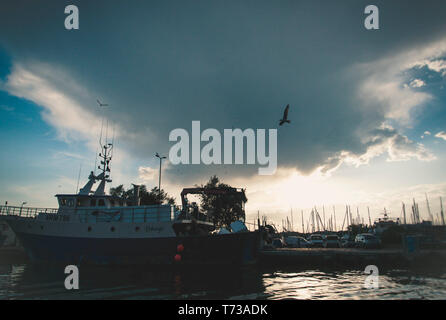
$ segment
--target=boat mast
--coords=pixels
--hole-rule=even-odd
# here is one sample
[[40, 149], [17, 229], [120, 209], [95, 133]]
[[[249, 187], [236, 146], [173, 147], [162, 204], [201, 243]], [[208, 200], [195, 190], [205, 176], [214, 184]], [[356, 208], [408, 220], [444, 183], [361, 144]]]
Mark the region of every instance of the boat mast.
[[440, 202], [441, 214], [442, 224], [444, 227], [445, 223], [444, 214], [443, 208], [442, 197], [440, 197]]
[[335, 206], [333, 206], [333, 210], [334, 224], [334, 231], [338, 231], [335, 229], [337, 229], [336, 222], [336, 217]]
[[371, 220], [369, 207], [367, 207], [368, 212], [368, 216], [369, 222], [370, 227], [372, 227], [372, 225]]
[[425, 193], [427, 207], [429, 216], [432, 222], [433, 225], [434, 222], [434, 218], [431, 212], [429, 202], [427, 195], [427, 193]]
[[312, 209], [311, 213], [311, 217], [312, 233], [316, 232], [315, 231], [315, 224], [314, 213], [314, 209]]
[[405, 226], [407, 224], [406, 215], [405, 204], [403, 201], [402, 206], [403, 216]]
[[100, 163], [103, 166], [98, 166], [98, 169], [102, 171], [97, 178], [97, 179], [101, 181], [99, 186], [98, 187], [95, 192], [95, 195], [105, 195], [105, 184], [108, 182], [113, 182], [111, 181], [109, 173], [111, 172], [110, 168], [110, 164], [112, 157], [111, 158], [111, 153], [113, 149], [113, 144], [111, 143], [106, 143], [106, 144], [102, 146], [102, 153], [99, 154], [99, 157], [102, 159]]
[[323, 204], [323, 224], [324, 232], [326, 228], [325, 227], [326, 223], [325, 214], [325, 207]]
[[353, 219], [353, 218], [350, 205], [348, 207], [349, 212], [349, 216], [350, 220], [349, 221], [350, 225], [353, 225], [354, 224]]

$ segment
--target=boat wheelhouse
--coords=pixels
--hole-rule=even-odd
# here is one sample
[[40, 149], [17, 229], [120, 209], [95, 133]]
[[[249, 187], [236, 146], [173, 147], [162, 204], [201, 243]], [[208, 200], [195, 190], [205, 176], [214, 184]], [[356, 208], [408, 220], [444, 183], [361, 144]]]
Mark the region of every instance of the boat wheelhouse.
[[394, 226], [400, 225], [400, 219], [398, 218], [395, 219], [390, 217], [386, 211], [384, 211], [383, 218], [379, 218], [375, 219], [373, 227], [376, 234], [380, 234], [382, 233], [386, 230]]

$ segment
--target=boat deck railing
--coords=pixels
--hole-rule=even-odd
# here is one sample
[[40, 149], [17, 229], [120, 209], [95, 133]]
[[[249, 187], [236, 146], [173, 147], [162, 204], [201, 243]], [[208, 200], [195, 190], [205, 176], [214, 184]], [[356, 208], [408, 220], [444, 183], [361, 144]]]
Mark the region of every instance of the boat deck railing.
[[209, 216], [199, 213], [187, 212], [181, 211], [181, 206], [161, 205], [151, 205], [153, 206], [115, 207], [93, 207], [63, 208], [59, 209], [53, 208], [39, 208], [8, 206], [0, 206], [0, 216], [8, 216], [25, 217], [66, 222], [70, 221], [91, 222], [124, 222], [133, 223], [173, 221], [177, 219], [182, 220], [194, 220], [206, 222], [212, 222]]
[[0, 215], [20, 216], [21, 217], [34, 217], [41, 213], [43, 213], [54, 214], [58, 212], [58, 209], [54, 208], [34, 208], [28, 207], [6, 206], [0, 206]]
[[81, 222], [130, 222], [134, 223], [143, 222], [149, 222], [172, 221], [178, 216], [179, 212], [178, 207], [167, 205], [154, 205], [152, 206], [122, 207], [115, 207], [107, 208], [103, 207], [77, 208], [65, 208], [61, 209], [49, 208], [36, 208], [8, 206], [0, 206], [0, 216], [10, 216], [36, 218], [41, 219], [57, 221], [74, 221], [73, 218]]

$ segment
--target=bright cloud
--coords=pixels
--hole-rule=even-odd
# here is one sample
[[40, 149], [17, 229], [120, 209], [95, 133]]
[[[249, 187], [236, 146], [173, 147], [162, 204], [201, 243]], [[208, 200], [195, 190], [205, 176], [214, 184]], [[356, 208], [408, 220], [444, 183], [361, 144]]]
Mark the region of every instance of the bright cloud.
[[446, 76], [446, 60], [442, 59], [425, 59], [427, 60], [420, 61], [415, 63], [414, 66], [419, 68], [426, 67], [430, 70], [439, 73], [441, 73], [442, 76]]
[[[44, 120], [57, 129], [59, 138], [65, 141], [76, 140], [90, 140], [96, 147], [97, 141], [97, 137], [101, 129], [101, 122], [100, 118], [90, 111], [79, 101], [88, 97], [88, 93], [62, 71], [52, 66], [36, 63], [26, 65], [18, 63], [13, 66], [11, 74], [7, 78], [6, 82], [2, 86], [3, 89], [12, 95], [26, 99], [35, 103], [43, 108], [42, 116]], [[58, 86], [63, 83], [71, 89], [66, 91]], [[76, 98], [68, 93], [73, 91], [77, 94]]]
[[337, 169], [343, 162], [349, 163], [354, 165], [357, 167], [361, 165], [369, 164], [370, 160], [383, 154], [387, 153], [388, 156], [387, 161], [407, 161], [411, 159], [416, 159], [422, 161], [431, 161], [437, 158], [429, 151], [425, 148], [423, 144], [414, 142], [407, 137], [397, 132], [393, 127], [383, 124], [380, 128], [373, 130], [367, 138], [365, 138], [364, 143], [367, 147], [366, 152], [358, 155], [347, 151], [342, 151], [327, 159], [327, 161], [318, 169], [323, 173], [330, 173]]
[[419, 79], [415, 79], [411, 81], [409, 85], [414, 88], [419, 88], [425, 86], [426, 84], [423, 80]]
[[[86, 144], [90, 152], [99, 152], [99, 138], [102, 131], [103, 143], [107, 133], [109, 143], [113, 134], [116, 138], [129, 139], [135, 138], [130, 134], [125, 134], [118, 123], [111, 124], [106, 113], [100, 114], [99, 109], [96, 103], [96, 98], [71, 77], [62, 69], [49, 64], [35, 63], [15, 63], [11, 72], [4, 83], [0, 83], [2, 89], [13, 95], [30, 101], [42, 107], [42, 119], [56, 129], [58, 139], [68, 143], [78, 141]], [[113, 176], [116, 181], [127, 181], [130, 176], [127, 167], [130, 159], [125, 150], [121, 149], [113, 158]], [[57, 158], [66, 157], [78, 160], [85, 160], [89, 165], [94, 163], [94, 158], [88, 159], [83, 155], [65, 151], [56, 151], [53, 156]]]
[[441, 139], [446, 140], [446, 132], [442, 131], [439, 132], [434, 136]]
[[150, 167], [146, 167], [142, 166], [138, 168], [139, 178], [145, 183], [149, 182], [153, 182], [158, 176], [159, 172], [158, 170]]
[[415, 67], [423, 65], [435, 66], [436, 70], [442, 70], [439, 65], [436, 59], [446, 53], [446, 39], [442, 39], [421, 50], [417, 48], [397, 54], [389, 58], [357, 66], [357, 71], [363, 73], [364, 79], [359, 88], [358, 96], [365, 106], [381, 109], [386, 118], [397, 121], [403, 125], [411, 125], [412, 119], [413, 111], [423, 107], [434, 98], [430, 93], [414, 90], [414, 88], [419, 88], [425, 85], [424, 81], [417, 79], [411, 81], [409, 86], [406, 85], [409, 75], [408, 71]]

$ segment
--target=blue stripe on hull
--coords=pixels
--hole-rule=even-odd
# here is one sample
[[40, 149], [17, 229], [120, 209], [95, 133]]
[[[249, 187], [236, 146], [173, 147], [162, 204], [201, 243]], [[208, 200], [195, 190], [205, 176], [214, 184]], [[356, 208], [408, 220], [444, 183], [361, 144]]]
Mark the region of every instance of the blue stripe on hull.
[[69, 264], [175, 264], [174, 257], [177, 253], [177, 247], [180, 243], [184, 246], [184, 250], [181, 254], [182, 258], [180, 264], [248, 264], [256, 261], [260, 238], [259, 232], [250, 232], [221, 235], [185, 237], [151, 238], [108, 238], [104, 239], [98, 238], [78, 238], [47, 236], [23, 233], [17, 235], [32, 262], [59, 262]]

